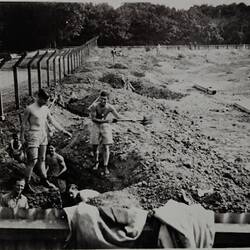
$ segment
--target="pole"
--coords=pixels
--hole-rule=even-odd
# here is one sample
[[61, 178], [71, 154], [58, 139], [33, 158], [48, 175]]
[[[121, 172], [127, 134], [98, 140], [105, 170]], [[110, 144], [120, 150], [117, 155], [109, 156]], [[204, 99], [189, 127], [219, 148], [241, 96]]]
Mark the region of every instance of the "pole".
[[5, 120], [4, 112], [3, 105], [2, 97], [2, 93], [0, 90], [0, 120], [3, 121]]
[[40, 90], [42, 88], [41, 73], [41, 62], [46, 55], [48, 54], [48, 51], [46, 51], [39, 59], [37, 63], [38, 78], [38, 89]]
[[50, 77], [49, 64], [50, 60], [56, 52], [56, 51], [57, 50], [53, 51], [46, 61], [47, 71], [47, 85], [49, 88], [50, 84]]
[[19, 91], [18, 86], [18, 72], [17, 68], [18, 66], [23, 60], [26, 56], [26, 51], [25, 54], [24, 52], [15, 64], [14, 64], [12, 68], [13, 70], [14, 86], [15, 93], [15, 97], [16, 109], [19, 109], [20, 107]]
[[55, 86], [56, 84], [56, 60], [57, 54], [55, 54], [53, 60], [53, 69], [54, 81]]
[[33, 62], [39, 54], [39, 51], [36, 52], [36, 53], [30, 60], [27, 64], [28, 74], [28, 82], [29, 96], [32, 96], [32, 88], [31, 73], [31, 66]]

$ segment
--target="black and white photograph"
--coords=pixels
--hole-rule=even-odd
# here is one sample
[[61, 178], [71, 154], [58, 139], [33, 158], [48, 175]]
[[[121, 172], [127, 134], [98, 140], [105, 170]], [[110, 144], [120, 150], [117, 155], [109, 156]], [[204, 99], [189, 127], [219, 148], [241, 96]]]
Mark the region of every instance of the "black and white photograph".
[[108, 0], [49, 1], [0, 1], [0, 250], [121, 249], [194, 248], [250, 249], [250, 0], [162, 0], [140, 1]]

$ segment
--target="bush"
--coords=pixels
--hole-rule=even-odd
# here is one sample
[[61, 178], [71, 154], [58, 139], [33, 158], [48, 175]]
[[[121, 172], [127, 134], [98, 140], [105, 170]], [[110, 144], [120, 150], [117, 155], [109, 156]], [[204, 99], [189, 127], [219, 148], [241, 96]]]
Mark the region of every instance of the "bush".
[[135, 72], [132, 72], [133, 75], [137, 77], [144, 77], [145, 75], [145, 73], [143, 72], [133, 71]]
[[99, 81], [104, 82], [109, 84], [114, 88], [123, 88], [124, 84], [122, 78], [122, 77], [117, 74], [111, 73], [105, 73], [107, 74], [103, 74], [105, 75], [99, 79]]

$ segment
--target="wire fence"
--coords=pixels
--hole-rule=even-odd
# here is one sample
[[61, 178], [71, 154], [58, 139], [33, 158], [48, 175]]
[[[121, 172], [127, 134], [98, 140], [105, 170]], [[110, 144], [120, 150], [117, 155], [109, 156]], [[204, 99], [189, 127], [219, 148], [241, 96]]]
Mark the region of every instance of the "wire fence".
[[79, 66], [83, 64], [86, 58], [90, 55], [90, 51], [97, 46], [98, 35], [80, 46], [68, 48], [51, 50], [41, 50], [30, 52], [24, 52], [23, 54], [19, 55], [12, 54], [12, 57], [9, 61], [9, 58], [0, 62], [0, 119], [4, 120], [4, 104], [10, 101], [10, 96], [14, 96], [15, 109], [20, 109], [20, 97], [27, 94], [32, 97], [34, 92], [44, 87], [49, 87], [57, 84], [61, 84], [64, 77], [74, 72]]
[[[196, 50], [207, 49], [223, 49], [250, 49], [250, 44], [231, 44], [213, 45], [205, 45], [197, 44], [179, 45], [165, 45], [159, 44], [157, 45], [133, 45], [115, 46], [116, 47], [120, 47], [120, 48], [124, 47], [129, 48], [146, 48], [153, 49], [159, 47], [169, 49], [183, 50], [184, 49]], [[101, 48], [107, 46], [100, 46]]]

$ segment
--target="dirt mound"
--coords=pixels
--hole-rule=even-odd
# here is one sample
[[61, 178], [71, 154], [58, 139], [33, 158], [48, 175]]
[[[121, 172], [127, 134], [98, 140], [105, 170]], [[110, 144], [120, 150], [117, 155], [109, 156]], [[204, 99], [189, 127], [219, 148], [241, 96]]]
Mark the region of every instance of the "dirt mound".
[[135, 71], [131, 72], [132, 74], [133, 75], [137, 77], [145, 77], [145, 73], [140, 71]]
[[128, 69], [128, 66], [122, 63], [115, 63], [115, 64], [111, 66], [111, 68], [118, 69]]
[[[130, 81], [135, 90], [135, 93], [148, 97], [159, 99], [166, 99], [170, 100], [175, 99], [180, 99], [186, 95], [180, 93], [174, 92], [166, 88], [167, 87], [163, 88], [153, 86], [149, 86], [145, 84], [143, 84], [140, 80], [136, 80], [132, 78], [127, 79]], [[103, 77], [99, 79], [102, 82], [108, 83], [111, 87], [115, 88], [120, 89], [124, 87], [124, 82], [121, 75], [112, 73], [108, 73], [103, 76]]]
[[107, 192], [97, 197], [90, 200], [89, 204], [96, 206], [117, 206], [121, 207], [128, 208], [134, 207], [141, 208], [141, 206], [139, 202], [136, 197], [136, 196], [133, 195], [124, 190], [125, 191], [117, 191]]
[[96, 94], [90, 95], [88, 95], [83, 98], [67, 104], [67, 109], [71, 112], [80, 116], [84, 117], [88, 117], [89, 115], [89, 111], [88, 109], [91, 104], [96, 100], [99, 94], [99, 92], [96, 92]]
[[170, 100], [177, 99], [177, 100], [182, 98], [186, 95], [179, 93], [175, 92], [170, 90], [165, 87], [166, 88], [162, 88], [151, 86], [147, 86], [139, 81], [138, 80], [136, 81], [132, 81], [131, 83], [135, 90], [135, 93], [137, 93], [144, 96], [159, 99], [165, 99]]
[[114, 73], [107, 73], [103, 75], [104, 76], [100, 78], [99, 81], [107, 83], [114, 88], [122, 88], [124, 87], [124, 83], [122, 79], [122, 76], [118, 74]]

